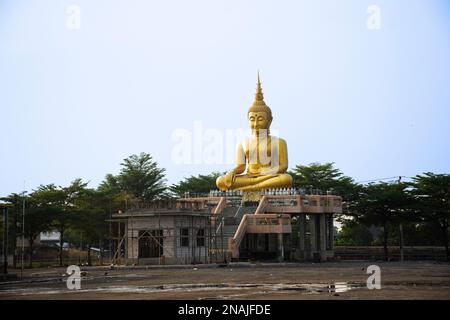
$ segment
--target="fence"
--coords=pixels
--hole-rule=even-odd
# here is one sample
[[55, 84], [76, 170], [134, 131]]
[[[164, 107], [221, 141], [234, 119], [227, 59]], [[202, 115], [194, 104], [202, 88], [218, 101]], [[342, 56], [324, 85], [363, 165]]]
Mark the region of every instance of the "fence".
[[[336, 259], [345, 260], [384, 260], [384, 248], [381, 246], [335, 246], [334, 249]], [[445, 247], [427, 246], [405, 246], [403, 249], [404, 260], [426, 260], [441, 261], [446, 259]], [[400, 246], [388, 246], [388, 255], [390, 261], [400, 261]]]

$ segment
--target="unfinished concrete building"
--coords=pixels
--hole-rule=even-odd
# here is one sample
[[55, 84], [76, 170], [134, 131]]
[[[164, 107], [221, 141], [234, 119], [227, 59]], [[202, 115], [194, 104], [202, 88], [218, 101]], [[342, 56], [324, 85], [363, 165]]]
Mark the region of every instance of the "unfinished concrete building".
[[341, 198], [333, 195], [314, 195], [284, 194], [282, 195], [265, 195], [257, 202], [242, 203], [241, 196], [215, 196], [181, 199], [169, 201], [157, 201], [138, 205], [122, 213], [113, 214], [115, 253], [112, 262], [116, 264], [177, 264], [222, 263], [229, 261], [265, 260], [286, 261], [303, 261], [308, 260], [325, 261], [333, 258], [333, 241], [334, 237], [333, 214], [342, 212]]

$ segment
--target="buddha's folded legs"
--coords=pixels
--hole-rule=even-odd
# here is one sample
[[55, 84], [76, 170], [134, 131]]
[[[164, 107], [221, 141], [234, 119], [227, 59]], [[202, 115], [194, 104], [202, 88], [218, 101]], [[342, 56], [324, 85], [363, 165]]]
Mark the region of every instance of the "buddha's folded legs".
[[222, 190], [233, 190], [252, 191], [273, 188], [277, 188], [290, 187], [292, 184], [292, 177], [288, 174], [272, 174], [268, 175], [253, 177], [245, 175], [240, 176], [236, 176], [234, 181], [231, 187], [227, 188], [225, 182], [225, 176], [222, 176], [217, 179], [217, 186]]
[[279, 175], [274, 175], [271, 177], [262, 181], [258, 181], [258, 182], [252, 185], [249, 185], [237, 188], [237, 190], [248, 191], [252, 191], [268, 189], [273, 188], [284, 188], [291, 187], [292, 185], [292, 177], [288, 174], [277, 174]]

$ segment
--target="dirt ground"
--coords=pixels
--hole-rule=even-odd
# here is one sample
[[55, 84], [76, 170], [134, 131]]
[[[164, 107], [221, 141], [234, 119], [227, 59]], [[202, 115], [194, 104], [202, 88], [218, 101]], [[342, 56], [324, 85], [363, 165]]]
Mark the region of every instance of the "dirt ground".
[[[170, 299], [346, 299], [439, 299], [450, 300], [450, 263], [419, 262], [335, 262], [331, 263], [315, 263], [256, 264], [244, 263], [225, 265], [115, 267], [112, 271], [109, 267], [82, 267], [81, 290], [68, 290], [66, 268], [50, 268], [25, 270], [23, 280], [15, 281], [10, 280], [0, 282], [0, 299]], [[367, 267], [374, 264], [381, 268], [381, 289], [368, 290], [366, 283], [368, 276]], [[11, 273], [21, 274], [20, 271], [11, 270]]]

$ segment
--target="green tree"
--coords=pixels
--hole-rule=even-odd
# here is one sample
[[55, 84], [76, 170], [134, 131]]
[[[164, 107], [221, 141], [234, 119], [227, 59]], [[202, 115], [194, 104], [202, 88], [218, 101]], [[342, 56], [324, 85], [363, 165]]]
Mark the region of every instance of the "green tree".
[[151, 200], [163, 195], [166, 188], [165, 183], [165, 168], [159, 168], [157, 162], [153, 161], [152, 157], [146, 153], [141, 153], [137, 155], [134, 154], [123, 160], [121, 164], [122, 168], [119, 175], [115, 176], [108, 174], [100, 186], [100, 189], [104, 191], [108, 190], [114, 193], [120, 192], [130, 194], [137, 198], [145, 200]]
[[108, 236], [107, 221], [105, 221], [109, 218], [109, 214], [107, 206], [105, 206], [106, 202], [101, 192], [93, 189], [85, 189], [74, 202], [76, 210], [77, 219], [72, 222], [71, 230], [83, 234], [83, 239], [87, 245], [87, 254], [88, 264], [91, 265], [91, 257], [90, 253], [92, 245], [98, 244], [100, 250], [103, 251], [103, 240]]
[[99, 191], [106, 195], [107, 194], [111, 196], [112, 197], [116, 195], [121, 193], [121, 188], [117, 177], [111, 174], [107, 174], [105, 177], [104, 181], [102, 181], [98, 188]]
[[[3, 254], [2, 250], [3, 248], [3, 238], [5, 231], [5, 225], [3, 219], [1, 219], [0, 222], [0, 250], [1, 254]], [[3, 212], [1, 208], [0, 211], [0, 215], [3, 215]]]
[[354, 246], [369, 246], [372, 244], [373, 238], [372, 234], [367, 226], [354, 220], [346, 220], [342, 225], [341, 230], [337, 233], [336, 238], [336, 245], [340, 245], [347, 246], [345, 245]]
[[450, 174], [436, 174], [428, 172], [414, 177], [412, 185], [414, 189], [410, 192], [416, 200], [414, 208], [424, 222], [428, 222], [438, 226], [440, 230], [440, 237], [445, 248], [447, 260], [449, 260], [449, 237], [450, 207]]
[[48, 214], [51, 215], [52, 223], [51, 225], [54, 230], [58, 231], [60, 235], [59, 250], [59, 264], [63, 266], [63, 248], [65, 233], [80, 217], [77, 213], [76, 202], [87, 186], [87, 182], [83, 182], [82, 179], [75, 179], [68, 187], [57, 187], [53, 184], [46, 185], [42, 185], [33, 193], [33, 197], [42, 203], [45, 203], [48, 210]]
[[44, 201], [40, 198], [38, 193], [33, 192], [28, 196], [22, 196], [22, 201], [25, 197], [25, 225], [22, 224], [23, 220], [21, 218], [18, 222], [18, 230], [21, 230], [16, 234], [22, 236], [28, 241], [28, 255], [29, 267], [32, 268], [32, 258], [34, 246], [34, 243], [41, 232], [49, 231], [51, 228], [51, 212], [52, 208], [48, 206], [48, 203]]
[[122, 190], [119, 184], [117, 177], [111, 174], [107, 174], [103, 182], [99, 186], [96, 191], [98, 195], [102, 200], [102, 204], [105, 209], [106, 207], [109, 213], [116, 212], [120, 209], [126, 209], [126, 202], [135, 199], [135, 196]]
[[382, 182], [383, 183], [371, 184], [363, 187], [361, 191], [360, 198], [356, 201], [352, 202], [349, 208], [349, 214], [355, 217], [357, 222], [363, 223], [367, 226], [373, 225], [382, 227], [383, 231], [383, 235], [384, 259], [388, 260], [388, 246], [389, 227], [396, 225], [400, 222], [411, 217], [408, 209], [411, 204], [411, 198], [405, 190], [408, 184], [402, 183], [389, 184]]
[[224, 173], [214, 172], [213, 173], [206, 175], [191, 176], [181, 181], [177, 184], [170, 186], [169, 190], [174, 194], [178, 196], [183, 196], [187, 192], [198, 194], [206, 194], [213, 190], [217, 189], [216, 184], [216, 179]]
[[[16, 252], [17, 242], [17, 237], [20, 235], [19, 230], [19, 223], [22, 219], [24, 194], [11, 193], [9, 196], [0, 198], [4, 202], [11, 204], [11, 206], [9, 209], [9, 239], [10, 249], [9, 247], [10, 252]], [[16, 253], [13, 257], [13, 266], [16, 267], [17, 259]]]
[[317, 163], [313, 163], [306, 166], [304, 165], [297, 165], [289, 172], [293, 178], [293, 183], [294, 187], [310, 190], [318, 189], [324, 192], [330, 190], [335, 194], [343, 197], [344, 201], [356, 199], [360, 186], [354, 182], [352, 178], [346, 176], [338, 169], [334, 167], [334, 163], [328, 162], [323, 164]]

